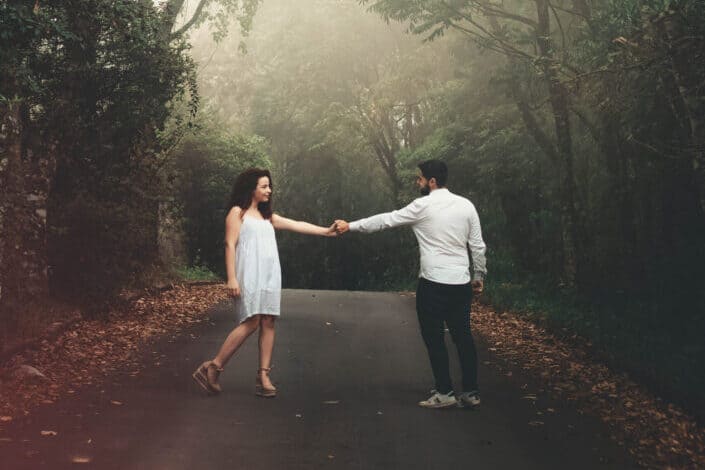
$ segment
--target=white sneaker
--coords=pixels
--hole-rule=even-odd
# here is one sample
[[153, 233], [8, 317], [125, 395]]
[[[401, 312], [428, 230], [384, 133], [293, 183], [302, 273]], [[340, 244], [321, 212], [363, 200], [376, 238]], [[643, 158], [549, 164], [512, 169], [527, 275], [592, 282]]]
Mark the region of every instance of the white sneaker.
[[480, 397], [479, 392], [475, 391], [471, 392], [464, 392], [460, 394], [457, 400], [458, 407], [463, 408], [474, 408], [479, 406], [481, 401], [480, 402]]
[[425, 408], [445, 408], [449, 407], [458, 406], [458, 403], [452, 391], [447, 394], [442, 394], [434, 390], [431, 390], [432, 395], [426, 400], [418, 402], [418, 405]]

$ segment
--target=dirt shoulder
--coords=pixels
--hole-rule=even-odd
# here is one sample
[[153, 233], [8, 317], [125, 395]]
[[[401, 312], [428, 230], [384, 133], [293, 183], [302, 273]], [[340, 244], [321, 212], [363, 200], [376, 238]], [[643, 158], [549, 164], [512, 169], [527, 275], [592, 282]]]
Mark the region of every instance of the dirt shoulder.
[[[49, 339], [44, 339], [6, 361], [0, 369], [0, 425], [17, 417], [29, 414], [36, 405], [51, 403], [61, 396], [74, 393], [79, 387], [99, 383], [107, 376], [117, 370], [129, 370], [131, 374], [138, 375], [142, 366], [137, 360], [140, 347], [164, 335], [178, 332], [188, 326], [203, 320], [206, 312], [210, 307], [226, 299], [225, 291], [221, 285], [196, 285], [192, 286], [178, 286], [162, 293], [149, 295], [134, 300], [124, 309], [111, 312], [101, 320], [75, 320], [68, 329]], [[31, 366], [44, 376], [18, 374], [18, 368], [21, 364]]]
[[569, 403], [581, 412], [595, 415], [609, 426], [612, 439], [625, 446], [641, 465], [650, 468], [705, 468], [705, 430], [696, 423], [695, 419], [676, 406], [663, 401], [624, 374], [612, 370], [594, 359], [591, 350], [580, 343], [562, 340], [537, 325], [508, 312], [495, 312], [491, 306], [475, 304], [473, 308], [473, 326], [475, 334], [487, 347], [487, 353], [497, 366], [506, 369], [506, 374], [512, 375], [512, 369], [518, 369], [535, 379], [542, 392]]

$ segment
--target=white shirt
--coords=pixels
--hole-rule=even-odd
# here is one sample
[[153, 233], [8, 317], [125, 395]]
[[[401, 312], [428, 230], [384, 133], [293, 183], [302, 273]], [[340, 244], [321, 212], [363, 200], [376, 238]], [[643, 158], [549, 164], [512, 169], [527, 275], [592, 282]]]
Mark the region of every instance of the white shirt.
[[411, 225], [419, 244], [420, 256], [420, 268], [419, 277], [435, 282], [454, 285], [470, 283], [469, 260], [467, 246], [471, 249], [474, 271], [474, 279], [482, 280], [486, 273], [485, 244], [482, 238], [479, 216], [474, 206], [468, 199], [454, 194], [445, 188], [434, 189], [428, 196], [418, 198], [402, 209], [365, 218], [350, 223], [349, 230], [368, 233], [399, 226]]

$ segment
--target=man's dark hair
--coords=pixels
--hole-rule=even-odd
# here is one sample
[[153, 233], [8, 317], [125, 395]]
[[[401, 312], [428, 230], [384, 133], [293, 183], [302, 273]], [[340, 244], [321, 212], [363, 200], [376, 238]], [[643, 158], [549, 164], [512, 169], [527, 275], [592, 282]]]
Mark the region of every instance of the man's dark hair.
[[443, 187], [446, 185], [448, 174], [448, 170], [446, 165], [443, 161], [437, 160], [428, 160], [418, 164], [418, 168], [420, 169], [423, 176], [428, 180], [435, 178], [438, 187]]
[[[252, 203], [253, 194], [261, 177], [268, 177], [271, 186], [273, 186], [270, 172], [266, 169], [250, 168], [241, 173], [235, 181], [227, 209], [227, 211], [236, 206], [242, 209], [241, 218]], [[273, 213], [272, 206], [272, 198], [270, 197], [269, 201], [258, 203], [258, 209], [264, 219], [270, 219]]]

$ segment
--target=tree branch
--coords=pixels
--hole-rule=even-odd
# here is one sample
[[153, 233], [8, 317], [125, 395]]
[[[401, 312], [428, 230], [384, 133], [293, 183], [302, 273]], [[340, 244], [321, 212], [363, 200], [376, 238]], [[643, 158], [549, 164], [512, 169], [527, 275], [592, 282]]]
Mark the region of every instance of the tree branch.
[[206, 5], [209, 3], [209, 0], [201, 0], [190, 20], [187, 22], [180, 28], [172, 34], [172, 37], [178, 37], [182, 35], [196, 23], [200, 18]]
[[534, 29], [537, 27], [537, 22], [533, 20], [522, 16], [510, 13], [505, 10], [498, 8], [492, 6], [488, 4], [481, 4], [480, 2], [479, 6], [481, 10], [485, 16], [495, 16], [500, 17], [518, 22], [526, 25]]
[[548, 135], [543, 130], [540, 126], [527, 103], [520, 99], [516, 99], [516, 103], [526, 127], [534, 139], [550, 159], [554, 162], [560, 161], [559, 155], [555, 146]]
[[566, 50], [566, 45], [567, 45], [565, 32], [555, 7], [549, 0], [548, 4], [553, 14], [562, 36], [562, 43], [564, 51]]
[[473, 26], [479, 29], [485, 34], [485, 36], [462, 26], [454, 22], [451, 23], [451, 26], [460, 31], [485, 41], [491, 40], [495, 42], [496, 46], [487, 46], [492, 50], [506, 55], [520, 57], [527, 60], [534, 61], [536, 58], [512, 46], [480, 26], [476, 22], [469, 21]]

